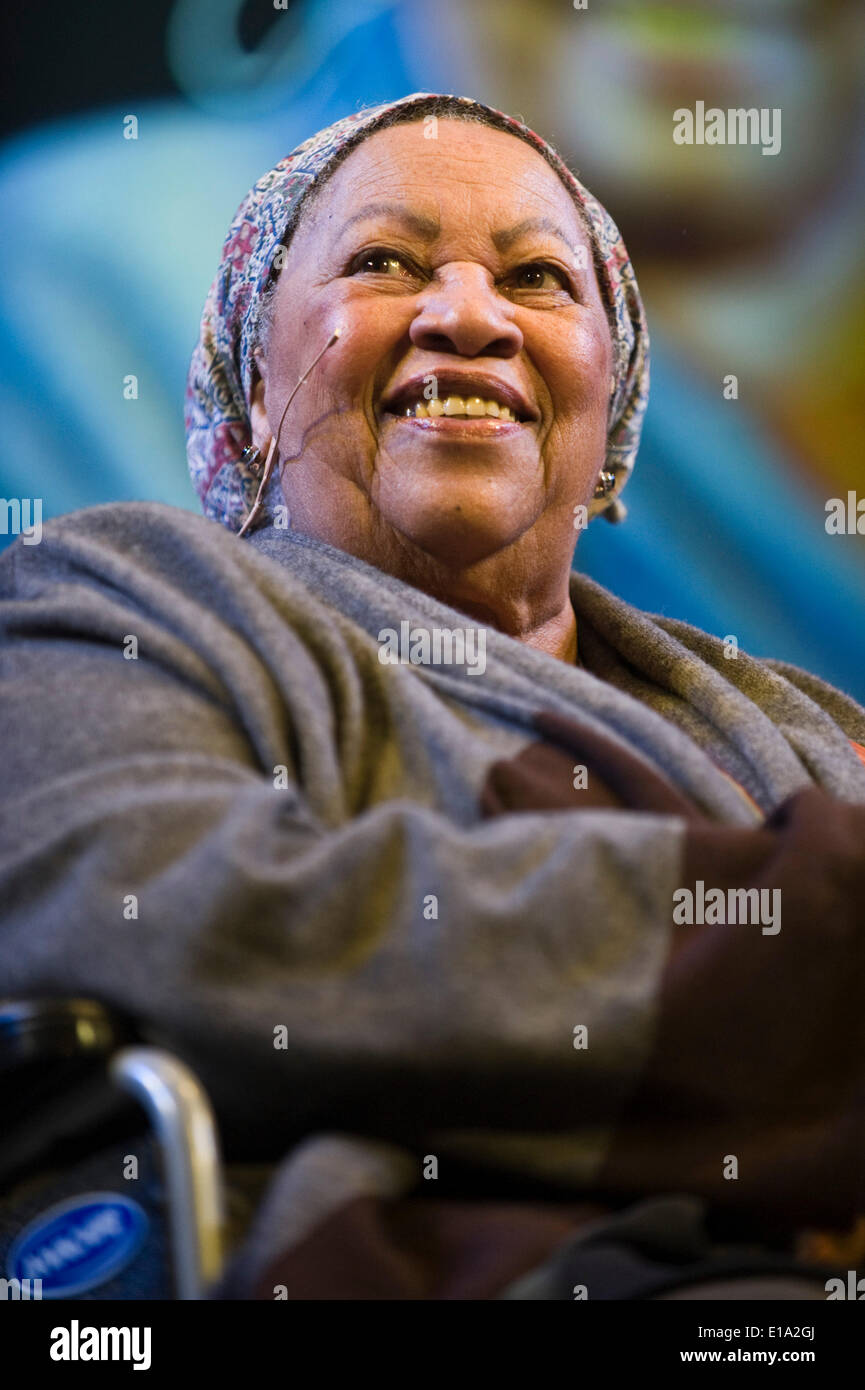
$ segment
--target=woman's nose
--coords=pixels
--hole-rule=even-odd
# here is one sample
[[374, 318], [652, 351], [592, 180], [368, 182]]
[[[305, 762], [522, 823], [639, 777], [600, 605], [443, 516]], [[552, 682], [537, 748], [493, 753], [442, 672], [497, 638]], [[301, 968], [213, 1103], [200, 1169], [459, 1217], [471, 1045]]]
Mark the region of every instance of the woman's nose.
[[410, 326], [410, 336], [414, 345], [425, 350], [452, 352], [464, 357], [485, 356], [509, 357], [518, 353], [523, 345], [523, 334], [508, 312], [510, 306], [489, 282], [486, 272], [478, 264], [452, 265], [422, 292], [420, 306]]

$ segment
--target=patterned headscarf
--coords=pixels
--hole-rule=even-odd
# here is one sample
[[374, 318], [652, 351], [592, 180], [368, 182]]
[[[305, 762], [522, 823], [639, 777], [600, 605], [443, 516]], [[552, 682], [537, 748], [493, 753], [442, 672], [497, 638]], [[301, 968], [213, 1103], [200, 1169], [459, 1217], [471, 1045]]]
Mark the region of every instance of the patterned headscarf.
[[[400, 108], [424, 107], [436, 94], [418, 93], [346, 116], [302, 143], [257, 182], [240, 205], [225, 240], [220, 267], [208, 295], [189, 372], [186, 405], [187, 452], [192, 479], [206, 515], [237, 531], [255, 500], [259, 479], [240, 454], [251, 441], [249, 405], [253, 381], [257, 304], [275, 274], [274, 260], [294, 211], [306, 190], [323, 176], [348, 141], [373, 133], [390, 113]], [[607, 496], [590, 504], [589, 517], [605, 512], [613, 521], [625, 514], [617, 498], [633, 468], [648, 396], [649, 343], [642, 302], [626, 247], [613, 220], [545, 141], [519, 121], [469, 98], [456, 98], [462, 107], [496, 117], [546, 156], [585, 212], [600, 284], [614, 327], [613, 341], [615, 385], [610, 414], [605, 467], [616, 481]]]

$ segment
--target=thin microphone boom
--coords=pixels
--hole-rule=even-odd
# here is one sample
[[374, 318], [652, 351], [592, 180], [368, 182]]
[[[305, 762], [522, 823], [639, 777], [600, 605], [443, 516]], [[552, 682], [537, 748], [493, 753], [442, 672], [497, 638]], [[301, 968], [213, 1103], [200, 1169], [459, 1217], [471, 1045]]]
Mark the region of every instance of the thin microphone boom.
[[337, 326], [328, 341], [309, 365], [290, 393], [282, 413], [276, 434], [271, 441], [262, 477], [254, 503], [238, 532], [240, 538], [257, 516], [263, 496], [271, 476], [279, 439], [287, 411], [297, 392], [307, 379], [324, 354], [336, 341], [340, 336], [342, 329]]

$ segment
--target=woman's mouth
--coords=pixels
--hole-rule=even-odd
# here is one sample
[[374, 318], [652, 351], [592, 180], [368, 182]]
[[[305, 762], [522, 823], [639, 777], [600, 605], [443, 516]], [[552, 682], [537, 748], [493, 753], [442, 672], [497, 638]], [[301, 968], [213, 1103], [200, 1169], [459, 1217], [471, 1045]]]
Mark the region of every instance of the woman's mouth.
[[438, 397], [406, 405], [401, 412], [401, 417], [428, 418], [495, 418], [508, 422], [517, 420], [516, 414], [506, 405], [500, 403], [494, 399], [484, 399], [478, 396], [450, 395], [442, 399]]
[[396, 422], [412, 424], [435, 432], [490, 436], [509, 434], [521, 428], [522, 422], [510, 407], [493, 399], [471, 396], [448, 395], [406, 404], [396, 412], [388, 412]]

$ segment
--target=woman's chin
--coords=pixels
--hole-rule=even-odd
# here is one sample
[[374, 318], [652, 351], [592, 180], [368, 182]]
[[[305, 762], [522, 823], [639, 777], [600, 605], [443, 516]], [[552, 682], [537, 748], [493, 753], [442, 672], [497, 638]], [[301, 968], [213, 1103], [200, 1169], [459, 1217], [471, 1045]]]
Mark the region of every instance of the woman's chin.
[[372, 497], [378, 512], [388, 523], [425, 553], [458, 569], [473, 564], [510, 546], [535, 524], [545, 508], [543, 468], [536, 460], [512, 460], [510, 468], [491, 467], [488, 459], [463, 460], [444, 468], [437, 458], [434, 466], [419, 467], [416, 458], [410, 467], [377, 470], [378, 487]]
[[386, 518], [390, 524], [424, 553], [455, 570], [464, 569], [500, 552], [518, 540], [531, 526], [536, 519], [536, 514], [526, 515], [465, 499], [446, 505], [431, 505], [428, 498], [424, 505], [400, 509]]

